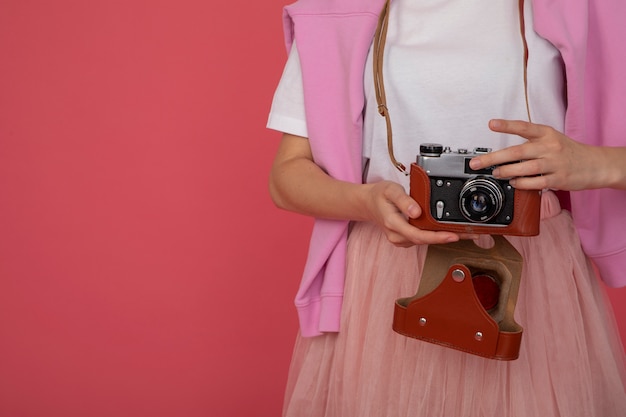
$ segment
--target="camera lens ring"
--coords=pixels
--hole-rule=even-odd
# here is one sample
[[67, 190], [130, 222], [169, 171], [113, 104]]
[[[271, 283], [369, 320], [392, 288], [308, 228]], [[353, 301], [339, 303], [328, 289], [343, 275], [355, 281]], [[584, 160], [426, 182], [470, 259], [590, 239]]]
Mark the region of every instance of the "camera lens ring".
[[485, 223], [491, 220], [499, 214], [504, 205], [504, 192], [498, 183], [491, 179], [484, 177], [476, 177], [465, 182], [459, 195], [459, 205], [461, 213], [467, 220], [477, 223]]

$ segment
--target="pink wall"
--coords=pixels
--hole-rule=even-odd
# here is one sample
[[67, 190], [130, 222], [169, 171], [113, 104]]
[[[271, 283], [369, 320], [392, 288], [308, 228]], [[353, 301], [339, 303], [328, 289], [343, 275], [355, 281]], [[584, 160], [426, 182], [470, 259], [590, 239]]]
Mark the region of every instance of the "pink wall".
[[[292, 300], [303, 263], [310, 220], [274, 209], [266, 193], [266, 178], [279, 135], [263, 129], [269, 104], [285, 58], [280, 27], [282, 0], [251, 2], [213, 2], [197, 0], [138, 0], [78, 1], [6, 0], [0, 3], [0, 417], [147, 416], [278, 416], [296, 323]], [[622, 333], [626, 338], [626, 291], [613, 289], [610, 294], [617, 308]]]

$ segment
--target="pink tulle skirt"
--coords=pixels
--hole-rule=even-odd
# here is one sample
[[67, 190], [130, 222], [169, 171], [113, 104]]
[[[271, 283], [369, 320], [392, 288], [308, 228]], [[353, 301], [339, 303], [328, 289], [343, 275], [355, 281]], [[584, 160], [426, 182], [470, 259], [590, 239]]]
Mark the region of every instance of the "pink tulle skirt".
[[284, 416], [371, 417], [482, 417], [540, 416], [545, 417], [626, 417], [626, 375], [623, 351], [610, 307], [592, 266], [583, 253], [569, 213], [561, 210], [554, 193], [545, 193], [542, 202], [541, 236], [528, 238], [510, 237], [510, 241], [526, 260], [515, 315], [516, 320], [524, 329], [519, 359], [509, 362], [486, 359], [396, 334], [391, 327], [395, 299], [415, 295], [427, 247], [398, 248], [387, 242], [385, 237], [373, 224], [355, 223], [349, 238], [346, 285], [340, 333], [311, 338], [297, 337], [285, 398]]

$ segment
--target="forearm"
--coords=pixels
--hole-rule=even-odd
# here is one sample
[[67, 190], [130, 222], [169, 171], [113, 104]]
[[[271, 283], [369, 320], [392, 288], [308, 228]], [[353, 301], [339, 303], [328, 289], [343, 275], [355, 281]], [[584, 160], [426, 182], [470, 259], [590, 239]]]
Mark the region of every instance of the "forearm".
[[457, 241], [460, 237], [454, 233], [421, 230], [407, 223], [407, 218], [418, 218], [421, 214], [421, 209], [415, 200], [408, 196], [401, 185], [390, 181], [383, 181], [372, 184], [356, 184], [334, 179], [330, 176], [314, 162], [308, 140], [301, 137], [285, 134], [278, 151], [271, 171], [269, 185], [271, 197], [278, 207], [318, 218], [363, 221], [370, 221], [378, 225], [392, 244], [403, 248], [417, 244], [436, 244]]
[[295, 157], [275, 163], [272, 169], [270, 177], [270, 193], [273, 201], [280, 208], [319, 218], [350, 220], [369, 220], [365, 208], [367, 196], [372, 185], [366, 184], [355, 184], [333, 179], [311, 160], [299, 157]]
[[626, 147], [596, 147], [594, 151], [596, 152], [595, 160], [595, 164], [597, 168], [599, 182], [595, 188], [612, 188], [626, 190]]

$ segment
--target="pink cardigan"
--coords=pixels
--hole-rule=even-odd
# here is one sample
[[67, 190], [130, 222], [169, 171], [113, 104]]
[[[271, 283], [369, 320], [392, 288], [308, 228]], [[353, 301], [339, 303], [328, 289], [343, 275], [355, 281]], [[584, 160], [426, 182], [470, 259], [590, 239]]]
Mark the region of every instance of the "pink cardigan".
[[[366, 58], [384, 0], [300, 0], [284, 9], [285, 38], [288, 50], [296, 38], [302, 67], [308, 134], [315, 162], [335, 178], [356, 183], [361, 181], [362, 112], [364, 107], [363, 76]], [[626, 13], [626, 0], [532, 0], [535, 30], [559, 49], [566, 67], [568, 103], [565, 133], [576, 140], [593, 145], [626, 146], [626, 25], [622, 24]], [[309, 337], [339, 330], [344, 283], [348, 221], [316, 219], [311, 238], [310, 248], [301, 283], [295, 302], [298, 310], [302, 335]], [[585, 251], [594, 260], [606, 284], [616, 287], [626, 285], [626, 191], [603, 189], [570, 193], [573, 217]]]

